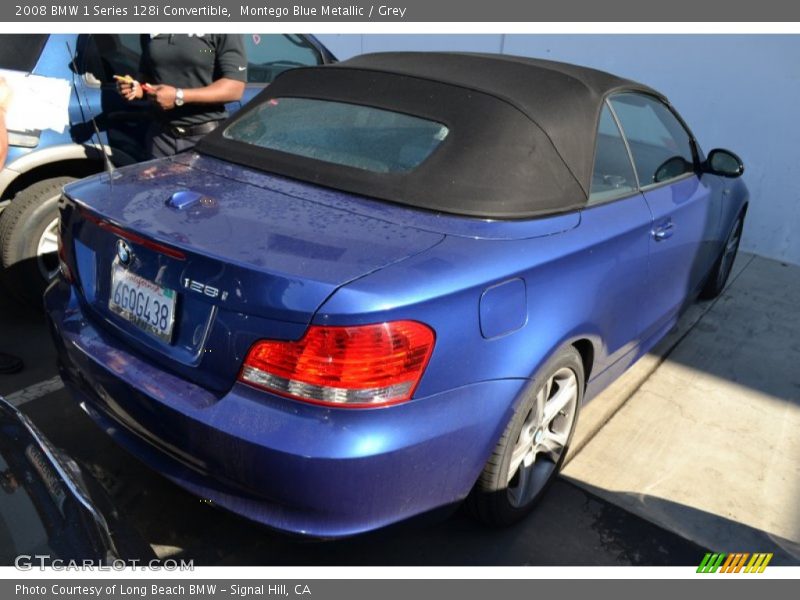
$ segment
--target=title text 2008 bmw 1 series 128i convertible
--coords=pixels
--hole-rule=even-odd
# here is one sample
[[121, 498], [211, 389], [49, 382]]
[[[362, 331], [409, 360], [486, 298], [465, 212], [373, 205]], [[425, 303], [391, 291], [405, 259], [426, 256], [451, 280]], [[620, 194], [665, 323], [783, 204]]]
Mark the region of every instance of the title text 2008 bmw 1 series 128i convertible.
[[289, 70], [193, 151], [87, 179], [66, 187], [61, 214], [61, 276], [45, 296], [64, 381], [92, 418], [131, 452], [187, 489], [237, 513], [282, 530], [331, 537], [366, 531], [466, 498], [477, 517], [503, 525], [522, 517], [537, 502], [562, 463], [582, 404], [598, 393], [673, 327], [682, 308], [698, 294], [714, 297], [725, 285], [737, 248], [748, 199], [739, 158], [725, 150], [704, 151], [664, 96], [645, 86], [594, 70], [546, 61], [495, 55], [390, 53], [361, 56], [338, 65]]

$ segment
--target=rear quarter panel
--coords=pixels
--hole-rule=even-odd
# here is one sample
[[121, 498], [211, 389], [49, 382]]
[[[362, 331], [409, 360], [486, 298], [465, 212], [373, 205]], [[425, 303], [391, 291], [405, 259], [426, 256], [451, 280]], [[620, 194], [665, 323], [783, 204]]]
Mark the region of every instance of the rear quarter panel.
[[[433, 249], [342, 287], [323, 305], [314, 318], [314, 323], [336, 325], [377, 322], [396, 319], [415, 319], [433, 327], [437, 337], [434, 353], [415, 396], [419, 398], [457, 387], [494, 379], [531, 378], [542, 363], [561, 346], [579, 339], [589, 339], [594, 349], [593, 377], [621, 357], [635, 349], [638, 342], [637, 308], [645, 290], [650, 214], [640, 194], [630, 198], [584, 210], [578, 227], [562, 233], [531, 239], [479, 239], [450, 236]], [[482, 335], [480, 320], [480, 298], [487, 289], [518, 277], [525, 282], [525, 323], [514, 331], [488, 339]]]

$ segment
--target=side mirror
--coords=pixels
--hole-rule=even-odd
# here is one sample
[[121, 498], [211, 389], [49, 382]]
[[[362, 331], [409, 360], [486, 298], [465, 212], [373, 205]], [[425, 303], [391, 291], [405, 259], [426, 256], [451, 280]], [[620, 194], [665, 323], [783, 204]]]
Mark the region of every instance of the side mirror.
[[653, 183], [658, 183], [678, 177], [683, 174], [692, 171], [693, 165], [680, 156], [673, 156], [662, 163], [656, 170], [653, 177]]
[[740, 157], [730, 151], [723, 149], [714, 149], [709, 154], [705, 163], [705, 170], [710, 173], [721, 176], [731, 178], [736, 178], [741, 176], [744, 172], [744, 166]]

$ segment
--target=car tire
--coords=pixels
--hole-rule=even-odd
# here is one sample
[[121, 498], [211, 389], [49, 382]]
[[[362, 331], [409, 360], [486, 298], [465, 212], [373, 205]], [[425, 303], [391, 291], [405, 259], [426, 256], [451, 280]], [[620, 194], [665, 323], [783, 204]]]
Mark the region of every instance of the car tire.
[[700, 299], [712, 299], [718, 297], [722, 292], [728, 280], [737, 254], [743, 228], [744, 216], [742, 213], [735, 222], [727, 238], [720, 254], [712, 269], [700, 294]]
[[[520, 520], [533, 509], [555, 478], [565, 459], [576, 425], [584, 388], [584, 369], [581, 357], [575, 348], [569, 347], [559, 352], [547, 362], [534, 379], [534, 385], [527, 391], [497, 444], [466, 502], [468, 510], [481, 521], [494, 526], [506, 526]], [[526, 454], [520, 458], [526, 444], [530, 446]]]
[[2, 279], [9, 291], [20, 300], [37, 308], [41, 308], [43, 292], [58, 272], [57, 248], [55, 235], [58, 223], [58, 204], [63, 186], [77, 179], [72, 177], [62, 176], [39, 181], [18, 192], [10, 204], [0, 215], [0, 257]]

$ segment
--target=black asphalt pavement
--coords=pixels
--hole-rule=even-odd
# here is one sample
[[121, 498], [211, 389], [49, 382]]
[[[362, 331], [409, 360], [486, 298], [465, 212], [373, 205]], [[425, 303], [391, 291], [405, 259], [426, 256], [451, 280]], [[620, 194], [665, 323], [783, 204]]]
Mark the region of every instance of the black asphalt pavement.
[[0, 394], [8, 396], [27, 388], [26, 400], [20, 407], [55, 444], [89, 467], [107, 488], [120, 511], [161, 555], [194, 560], [196, 565], [642, 565], [698, 565], [705, 549], [623, 510], [559, 478], [533, 514], [522, 523], [506, 529], [496, 530], [481, 526], [457, 508], [447, 514], [436, 514], [369, 534], [338, 541], [314, 541], [287, 536], [259, 526], [199, 500], [144, 466], [117, 446], [87, 418], [56, 380], [55, 354], [42, 314], [0, 296], [0, 350], [18, 354], [26, 361], [26, 369], [18, 375], [0, 375]]

